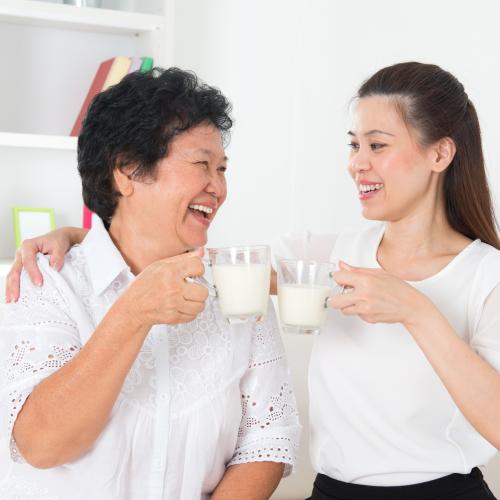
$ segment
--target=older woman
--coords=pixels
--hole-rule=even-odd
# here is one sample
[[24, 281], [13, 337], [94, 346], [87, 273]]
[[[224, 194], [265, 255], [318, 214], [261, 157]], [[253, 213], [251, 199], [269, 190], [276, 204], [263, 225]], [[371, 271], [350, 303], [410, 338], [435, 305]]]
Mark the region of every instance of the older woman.
[[78, 167], [82, 180], [84, 201], [100, 218], [81, 243], [67, 254], [61, 274], [52, 269], [46, 256], [38, 256], [44, 286], [35, 286], [22, 274], [20, 301], [9, 305], [0, 331], [2, 370], [0, 389], [0, 429], [10, 443], [12, 461], [0, 487], [1, 499], [131, 499], [268, 498], [293, 463], [299, 425], [275, 317], [271, 307], [264, 323], [228, 326], [205, 287], [185, 278], [203, 275], [202, 250], [209, 226], [226, 197], [226, 159], [222, 139], [231, 127], [228, 102], [218, 90], [199, 83], [193, 74], [175, 69], [127, 76], [121, 83], [98, 96], [91, 106], [78, 142]]

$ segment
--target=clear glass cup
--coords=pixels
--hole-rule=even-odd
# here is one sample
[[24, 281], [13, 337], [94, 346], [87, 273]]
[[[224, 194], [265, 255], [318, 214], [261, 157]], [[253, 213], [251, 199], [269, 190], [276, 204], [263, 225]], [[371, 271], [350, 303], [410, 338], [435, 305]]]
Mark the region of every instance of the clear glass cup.
[[271, 269], [270, 260], [270, 246], [243, 246], [241, 247], [214, 248], [208, 249], [209, 261], [216, 291], [222, 313], [230, 323], [240, 323], [253, 320], [259, 321], [265, 316], [268, 305]]
[[278, 261], [278, 301], [281, 324], [285, 332], [292, 333], [317, 334], [325, 321], [328, 307], [327, 301], [337, 287], [332, 278], [332, 273], [339, 269], [336, 263], [299, 260], [285, 260]]

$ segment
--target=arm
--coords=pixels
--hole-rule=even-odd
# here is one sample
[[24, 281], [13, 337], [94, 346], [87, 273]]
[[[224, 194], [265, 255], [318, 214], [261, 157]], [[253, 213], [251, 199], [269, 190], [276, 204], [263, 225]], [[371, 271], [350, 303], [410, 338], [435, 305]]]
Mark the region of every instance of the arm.
[[[456, 333], [447, 320], [431, 302], [422, 300], [419, 316], [408, 320], [406, 327], [426, 356], [460, 410], [467, 419], [478, 432], [496, 448], [500, 450], [500, 375], [488, 362], [483, 359], [463, 340]], [[497, 287], [490, 298], [484, 313], [488, 314], [488, 309], [494, 306], [498, 312], [500, 304], [500, 287]], [[497, 335], [500, 339], [500, 324], [496, 323]]]
[[42, 286], [43, 282], [43, 277], [38, 267], [36, 260], [37, 253], [49, 254], [50, 258], [50, 266], [59, 271], [63, 267], [65, 253], [74, 245], [80, 243], [85, 237], [88, 231], [87, 229], [72, 227], [65, 227], [50, 232], [42, 236], [36, 238], [24, 240], [21, 246], [16, 252], [14, 263], [7, 277], [5, 295], [6, 303], [18, 301], [20, 289], [20, 275], [24, 266], [32, 282], [38, 286]]
[[[71, 360], [37, 385], [33, 390], [19, 413], [13, 429], [13, 436], [22, 455], [31, 465], [40, 468], [54, 467], [75, 459], [87, 450], [94, 442], [106, 424], [113, 406], [118, 396], [126, 376], [135, 359], [152, 324], [173, 324], [191, 321], [203, 308], [208, 293], [206, 288], [198, 284], [185, 282], [185, 277], [202, 275], [204, 271], [199, 252], [191, 253], [156, 262], [143, 271], [112, 306], [87, 343]], [[49, 305], [56, 291], [53, 286], [47, 301]]]
[[[389, 323], [401, 322], [417, 343], [431, 364], [460, 410], [477, 431], [496, 448], [500, 450], [500, 374], [462, 339], [433, 303], [423, 294], [405, 282], [381, 270], [356, 268], [342, 264], [342, 271], [334, 274], [335, 282], [354, 288], [352, 292], [330, 298], [330, 305], [348, 315], [358, 315], [362, 319], [370, 323], [384, 322]], [[496, 320], [492, 327], [497, 346], [500, 338], [500, 289], [498, 285], [486, 304], [485, 315], [489, 309]]]
[[213, 500], [219, 500], [232, 498], [253, 499], [268, 499], [278, 484], [281, 477], [289, 474], [295, 462], [295, 455], [299, 440], [300, 428], [294, 394], [292, 390], [285, 358], [285, 353], [273, 307], [270, 303], [265, 321], [253, 325], [251, 351], [248, 367], [240, 382], [242, 414], [235, 450], [222, 479], [213, 494]]
[[283, 476], [284, 464], [271, 462], [250, 463], [235, 465], [228, 468], [212, 495], [210, 500], [233, 500], [236, 498], [239, 500], [268, 500], [275, 490]]

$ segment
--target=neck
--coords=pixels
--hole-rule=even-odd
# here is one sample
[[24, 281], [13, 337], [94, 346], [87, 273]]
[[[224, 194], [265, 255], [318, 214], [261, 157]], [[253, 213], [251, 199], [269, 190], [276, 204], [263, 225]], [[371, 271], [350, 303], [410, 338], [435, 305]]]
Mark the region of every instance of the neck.
[[397, 220], [387, 222], [384, 236], [379, 249], [383, 253], [404, 256], [408, 258], [451, 253], [458, 253], [470, 241], [451, 227], [448, 222], [442, 196], [437, 196], [429, 203], [423, 203], [409, 214]]
[[138, 274], [148, 266], [154, 262], [163, 259], [182, 253], [182, 249], [176, 248], [173, 245], [171, 248], [148, 231], [143, 222], [116, 212], [113, 218], [109, 230], [110, 236], [122, 255], [124, 259], [134, 275]]

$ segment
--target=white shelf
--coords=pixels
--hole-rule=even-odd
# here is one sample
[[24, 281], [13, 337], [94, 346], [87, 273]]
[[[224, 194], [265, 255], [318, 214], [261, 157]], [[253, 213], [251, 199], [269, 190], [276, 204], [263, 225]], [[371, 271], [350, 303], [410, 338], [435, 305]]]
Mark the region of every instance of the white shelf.
[[77, 151], [77, 137], [45, 135], [39, 134], [26, 134], [16, 133], [0, 132], [0, 147], [14, 147], [40, 149], [64, 150], [73, 151]]
[[34, 0], [0, 0], [0, 22], [18, 23], [59, 28], [73, 28], [77, 29], [111, 33], [134, 34], [153, 32], [160, 29], [164, 23], [164, 17], [155, 15], [96, 8], [82, 7], [61, 4], [57, 4]]

